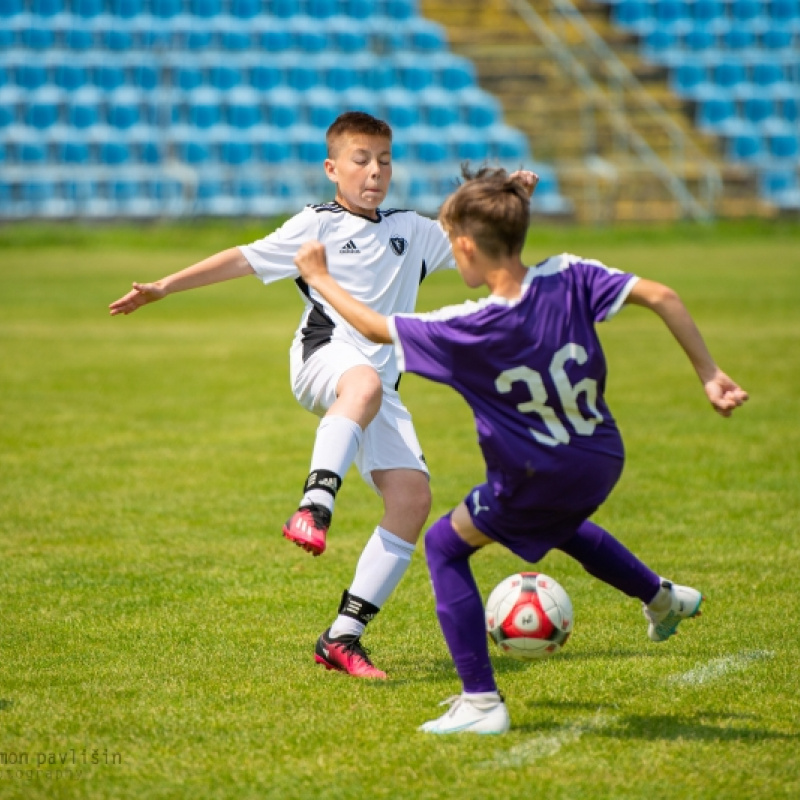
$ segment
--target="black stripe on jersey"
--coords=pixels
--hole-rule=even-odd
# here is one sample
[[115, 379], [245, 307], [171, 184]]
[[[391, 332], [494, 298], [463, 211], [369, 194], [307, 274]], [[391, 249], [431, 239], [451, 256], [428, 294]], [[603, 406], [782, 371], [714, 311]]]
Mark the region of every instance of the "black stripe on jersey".
[[389, 209], [381, 212], [385, 218], [386, 217], [391, 216], [398, 213], [411, 213], [411, 209], [396, 209], [392, 208], [394, 209]]
[[306, 326], [302, 328], [303, 362], [307, 361], [312, 354], [330, 342], [335, 324], [325, 312], [321, 304], [311, 298], [308, 284], [301, 278], [297, 278], [295, 282], [301, 292], [309, 299], [313, 307], [308, 316]]
[[421, 269], [419, 281], [420, 285], [423, 282], [427, 275], [427, 265], [425, 260], [423, 258]]
[[376, 209], [377, 219], [374, 219], [365, 215], [355, 213], [344, 207], [336, 201], [333, 201], [328, 203], [315, 205], [311, 204], [309, 207], [313, 209], [316, 213], [326, 212], [335, 213], [346, 213], [373, 223], [379, 223], [384, 215], [380, 209]]

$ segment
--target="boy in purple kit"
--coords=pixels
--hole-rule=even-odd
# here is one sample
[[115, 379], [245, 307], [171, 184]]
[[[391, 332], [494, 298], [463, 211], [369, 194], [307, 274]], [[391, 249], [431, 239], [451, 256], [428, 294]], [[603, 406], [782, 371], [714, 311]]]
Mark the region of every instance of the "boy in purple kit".
[[594, 325], [615, 315], [626, 303], [647, 307], [661, 317], [692, 363], [713, 408], [725, 417], [747, 400], [747, 393], [717, 367], [689, 313], [677, 295], [666, 286], [567, 254], [552, 257], [529, 269], [520, 259], [529, 221], [529, 195], [520, 181], [501, 170], [483, 169], [468, 179], [443, 205], [439, 218], [449, 237], [460, 274], [469, 287], [488, 286], [490, 297], [424, 314], [397, 314], [385, 317], [354, 300], [328, 275], [324, 247], [316, 241], [302, 246], [295, 260], [305, 281], [370, 341], [393, 342], [399, 368], [454, 387], [472, 407], [486, 468], [486, 481], [470, 490], [459, 507], [433, 524], [425, 534], [426, 555], [436, 599], [437, 615], [464, 689], [444, 715], [420, 727], [428, 733], [504, 733], [511, 722], [495, 682], [489, 655], [482, 600], [468, 560], [480, 548], [497, 541], [530, 563], [538, 561], [553, 548], [575, 558], [589, 573], [643, 603], [649, 638], [660, 643], [674, 634], [680, 621], [698, 615], [703, 596], [695, 589], [666, 581], [646, 566], [611, 535], [588, 519], [608, 496], [621, 474], [624, 458], [622, 439], [604, 398], [607, 367]]

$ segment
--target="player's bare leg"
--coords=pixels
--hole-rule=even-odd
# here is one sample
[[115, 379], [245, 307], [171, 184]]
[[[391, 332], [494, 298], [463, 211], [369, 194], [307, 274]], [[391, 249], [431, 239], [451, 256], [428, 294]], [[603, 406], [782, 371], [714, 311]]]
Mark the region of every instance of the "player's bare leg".
[[341, 377], [337, 386], [337, 397], [318, 427], [309, 475], [304, 488], [304, 494], [298, 509], [282, 528], [286, 538], [316, 556], [325, 551], [326, 535], [330, 526], [335, 499], [343, 478], [358, 451], [363, 431], [379, 410], [382, 397], [382, 387], [377, 372], [370, 366], [356, 366], [346, 371]]

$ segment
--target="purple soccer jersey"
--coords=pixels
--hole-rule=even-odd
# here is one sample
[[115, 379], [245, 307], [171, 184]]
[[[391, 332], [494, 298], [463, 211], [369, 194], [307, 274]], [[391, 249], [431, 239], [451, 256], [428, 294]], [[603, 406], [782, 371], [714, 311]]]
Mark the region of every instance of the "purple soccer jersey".
[[609, 318], [620, 309], [637, 278], [594, 261], [562, 253], [530, 269], [521, 298], [514, 301], [491, 297], [426, 314], [396, 315], [390, 321], [399, 368], [450, 386], [463, 396], [473, 411], [480, 445], [487, 467], [487, 479], [498, 498], [506, 498], [512, 505], [532, 503], [553, 508], [586, 507], [602, 502], [617, 480], [624, 452], [619, 430], [605, 402], [606, 362], [594, 325]]

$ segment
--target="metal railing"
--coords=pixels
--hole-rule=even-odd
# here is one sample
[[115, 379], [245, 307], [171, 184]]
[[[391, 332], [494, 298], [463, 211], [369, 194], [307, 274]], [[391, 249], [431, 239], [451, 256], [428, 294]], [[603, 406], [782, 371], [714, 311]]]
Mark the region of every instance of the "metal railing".
[[[679, 204], [683, 214], [688, 217], [703, 220], [714, 218], [722, 190], [722, 181], [718, 168], [641, 84], [570, 0], [550, 0], [552, 25], [548, 24], [527, 0], [507, 0], [509, 5], [549, 51], [564, 73], [572, 79], [582, 92], [584, 103], [581, 117], [586, 151], [592, 154], [587, 165], [589, 170], [612, 172], [616, 169], [597, 152], [595, 115], [599, 113], [605, 115], [614, 133], [614, 149], [616, 153], [623, 151], [635, 159], [637, 171], [647, 171], [656, 176]], [[670, 144], [670, 162], [665, 161], [652, 147], [630, 119], [631, 110], [643, 111], [668, 137]], [[694, 195], [680, 173], [690, 159], [699, 171], [699, 191]], [[579, 46], [565, 43], [578, 40]]]

